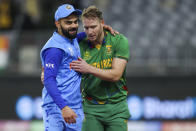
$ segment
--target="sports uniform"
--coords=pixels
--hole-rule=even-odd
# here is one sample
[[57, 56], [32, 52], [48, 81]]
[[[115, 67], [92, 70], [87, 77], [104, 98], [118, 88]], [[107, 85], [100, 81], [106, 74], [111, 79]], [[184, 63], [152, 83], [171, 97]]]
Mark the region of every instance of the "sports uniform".
[[[63, 57], [60, 64], [59, 64], [58, 68], [57, 77], [56, 75], [57, 87], [55, 87], [59, 90], [59, 94], [62, 98], [61, 102], [56, 102], [54, 98], [55, 96], [52, 98], [49, 88], [44, 87], [42, 93], [43, 105], [42, 105], [44, 112], [44, 116], [45, 128], [50, 130], [54, 130], [61, 131], [65, 130], [65, 127], [69, 128], [73, 128], [77, 126], [78, 126], [78, 131], [80, 127], [81, 129], [81, 122], [83, 118], [83, 114], [81, 102], [80, 84], [81, 80], [81, 75], [73, 70], [70, 69], [69, 63], [73, 60], [77, 60], [77, 59], [80, 55], [80, 53], [78, 43], [76, 39], [72, 41], [63, 37], [56, 32], [55, 31], [53, 35], [51, 38], [42, 49], [40, 54], [41, 54], [42, 65], [43, 65], [46, 73], [48, 69], [49, 70], [53, 70], [51, 69], [55, 68], [56, 64], [51, 62], [49, 63], [45, 63], [44, 58], [45, 50], [54, 48], [61, 49], [63, 52]], [[78, 123], [74, 124], [68, 125], [64, 120], [61, 113], [61, 109], [65, 106], [67, 106], [74, 110], [78, 116], [77, 120], [75, 121]], [[45, 79], [47, 79], [47, 72], [46, 74], [45, 72]], [[50, 86], [53, 84], [51, 83], [47, 84], [46, 85]], [[51, 88], [55, 88], [54, 86]]]
[[[47, 42], [41, 50], [40, 55], [42, 63], [42, 67], [44, 67], [44, 87], [42, 93], [43, 106], [42, 104], [43, 111], [43, 116], [45, 131], [81, 131], [83, 118], [84, 116], [82, 108], [82, 100], [80, 90], [81, 74], [75, 71], [70, 68], [70, 64], [73, 60], [77, 60], [80, 55], [80, 51], [78, 43], [77, 38], [71, 39], [59, 34], [58, 32], [54, 32], [51, 38]], [[55, 20], [57, 21], [62, 18], [64, 18], [75, 12], [79, 15], [81, 14], [81, 11], [74, 9], [72, 5], [64, 4], [58, 8], [55, 14]], [[62, 115], [61, 110], [67, 106], [72, 109], [77, 116], [76, 123], [70, 124], [66, 123]]]
[[[111, 82], [102, 80], [101, 79], [90, 74], [83, 74], [82, 82], [81, 86], [82, 86], [83, 103], [83, 107], [85, 115], [85, 118], [83, 124], [82, 131], [89, 131], [91, 130], [96, 131], [101, 131], [105, 130], [110, 131], [127, 131], [127, 120], [130, 116], [126, 100], [127, 94], [126, 80], [125, 75], [125, 70], [122, 76], [119, 81], [115, 82]], [[124, 59], [128, 61], [129, 57], [129, 45], [127, 40], [124, 36], [120, 34], [121, 35], [112, 36], [109, 32], [105, 31], [105, 35], [102, 44], [97, 45], [94, 47], [86, 38], [79, 43], [82, 57], [87, 63], [101, 69], [112, 69], [112, 62], [113, 58], [119, 58]]]

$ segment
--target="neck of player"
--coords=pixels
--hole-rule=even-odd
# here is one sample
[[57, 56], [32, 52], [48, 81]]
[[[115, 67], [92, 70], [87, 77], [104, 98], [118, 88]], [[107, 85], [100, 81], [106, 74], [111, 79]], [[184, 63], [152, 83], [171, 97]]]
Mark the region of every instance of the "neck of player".
[[104, 39], [104, 31], [103, 30], [101, 34], [100, 35], [100, 37], [99, 35], [97, 40], [93, 42], [93, 45], [102, 44], [102, 43]]

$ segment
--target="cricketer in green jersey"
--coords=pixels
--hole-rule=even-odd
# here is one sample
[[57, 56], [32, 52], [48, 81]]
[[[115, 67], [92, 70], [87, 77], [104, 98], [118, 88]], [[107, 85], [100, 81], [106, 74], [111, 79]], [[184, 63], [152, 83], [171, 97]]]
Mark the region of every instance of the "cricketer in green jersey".
[[127, 91], [125, 74], [126, 66], [127, 62], [129, 58], [129, 44], [127, 38], [121, 34], [113, 36], [111, 33], [103, 29], [104, 22], [103, 20], [102, 13], [99, 9], [94, 6], [91, 6], [83, 10], [82, 18], [83, 26], [87, 36], [88, 37], [84, 39], [79, 43], [81, 52], [81, 58], [77, 61], [73, 61], [71, 64], [71, 68], [83, 74], [82, 83], [82, 94], [84, 99], [83, 102], [83, 106], [85, 117], [83, 124], [82, 131], [127, 131], [127, 121], [130, 116], [126, 99], [127, 97]]

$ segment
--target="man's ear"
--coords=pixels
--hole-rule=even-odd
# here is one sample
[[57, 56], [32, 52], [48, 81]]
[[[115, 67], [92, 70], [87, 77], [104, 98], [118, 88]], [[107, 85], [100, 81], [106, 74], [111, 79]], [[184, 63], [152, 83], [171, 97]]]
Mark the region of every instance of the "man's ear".
[[104, 20], [101, 20], [101, 22], [104, 26], [105, 21], [104, 23]]
[[59, 27], [60, 23], [59, 21], [55, 21], [55, 24], [57, 28]]
[[104, 27], [104, 20], [99, 21], [101, 22], [101, 26]]

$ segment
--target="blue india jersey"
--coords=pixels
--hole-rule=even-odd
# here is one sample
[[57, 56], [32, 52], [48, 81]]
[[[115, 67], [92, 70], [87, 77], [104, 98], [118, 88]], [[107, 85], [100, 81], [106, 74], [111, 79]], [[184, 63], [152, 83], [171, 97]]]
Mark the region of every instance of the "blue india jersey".
[[[56, 82], [58, 90], [60, 91], [61, 97], [65, 101], [66, 105], [72, 108], [81, 108], [81, 100], [82, 102], [80, 90], [81, 74], [77, 72], [76, 72], [70, 68], [70, 64], [73, 60], [77, 60], [80, 55], [80, 51], [77, 39], [70, 40], [60, 35], [56, 32], [54, 32], [53, 35], [48, 41], [42, 49], [40, 53], [42, 64], [43, 67], [52, 68], [54, 68], [54, 65], [50, 63], [44, 63], [44, 59], [43, 57], [44, 51], [45, 51], [50, 48], [56, 48], [61, 49], [64, 53], [62, 60], [58, 68], [57, 74], [56, 77]], [[47, 87], [44, 87], [42, 92], [43, 106], [44, 107], [50, 104], [50, 106], [52, 105], [56, 105], [56, 104], [53, 99], [48, 92], [46, 88]]]

